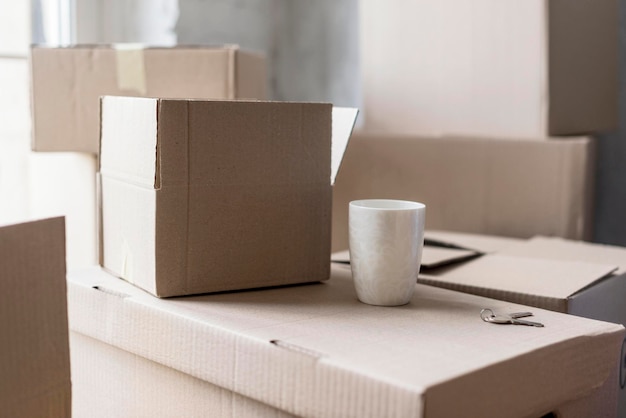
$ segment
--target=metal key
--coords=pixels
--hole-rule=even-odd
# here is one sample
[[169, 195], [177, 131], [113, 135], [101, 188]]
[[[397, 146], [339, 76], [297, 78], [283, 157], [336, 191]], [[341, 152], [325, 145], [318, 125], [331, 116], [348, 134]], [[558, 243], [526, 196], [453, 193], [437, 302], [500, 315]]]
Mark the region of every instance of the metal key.
[[481, 310], [480, 314], [482, 321], [498, 324], [506, 324], [523, 325], [539, 327], [545, 326], [541, 323], [530, 321], [519, 319], [526, 317], [534, 315], [530, 312], [521, 312], [513, 313], [506, 315], [497, 315], [490, 309], [486, 308], [486, 309]]
[[516, 318], [512, 317], [508, 315], [495, 315], [487, 317], [486, 321], [489, 322], [499, 324], [503, 324], [524, 325], [538, 327], [544, 327], [544, 325], [540, 323]]

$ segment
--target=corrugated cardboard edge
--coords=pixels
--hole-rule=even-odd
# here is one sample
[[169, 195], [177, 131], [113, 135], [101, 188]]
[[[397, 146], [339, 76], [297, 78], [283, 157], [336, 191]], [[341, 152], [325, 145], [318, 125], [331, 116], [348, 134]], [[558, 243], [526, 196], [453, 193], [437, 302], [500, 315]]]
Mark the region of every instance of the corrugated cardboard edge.
[[[420, 388], [395, 387], [391, 389], [389, 384], [337, 366], [322, 353], [311, 353], [307, 349], [274, 341], [260, 340], [218, 327], [193, 321], [187, 318], [143, 304], [132, 296], [102, 287], [95, 282], [90, 286], [73, 282], [70, 277], [68, 284], [70, 327], [72, 331], [98, 340], [268, 405], [298, 416], [340, 417], [348, 415], [360, 416], [363, 411], [377, 416], [375, 411], [366, 408], [373, 401], [389, 404], [389, 413], [395, 416], [407, 416], [423, 409], [423, 400]], [[181, 362], [180, 347], [185, 347], [188, 354], [187, 361]], [[221, 360], [202, 365], [202, 359], [220, 358]], [[158, 327], [146, 326], [146, 319], [159, 323]], [[273, 391], [267, 391], [268, 382], [272, 382]], [[282, 396], [271, 396], [274, 391], [280, 391]], [[360, 388], [354, 392], [355, 383]], [[304, 386], [314, 391], [302, 390]], [[83, 315], [87, 311], [94, 315]]]
[[[548, 379], [537, 378], [529, 382], [527, 387], [513, 386], [509, 380], [500, 378], [505, 374], [501, 370], [496, 374], [492, 366], [458, 378], [451, 382], [429, 388], [426, 393], [425, 417], [451, 417], [463, 410], [465, 416], [497, 417], [505, 404], [508, 408], [506, 416], [542, 416], [554, 411], [554, 405], [563, 405], [580, 398], [591, 395], [605, 384], [609, 378], [615, 377], [614, 358], [622, 343], [624, 332], [623, 327], [621, 331], [594, 337], [587, 336], [545, 347], [542, 352], [528, 353], [507, 362], [501, 366], [509, 368], [510, 375], [542, 376], [545, 363], [562, 362], [562, 364], [578, 364], [580, 368], [561, 367], [563, 384], [557, 386], [547, 383]], [[525, 404], [514, 403], [511, 399], [528, 396], [541, 403], [543, 409], [531, 409]], [[573, 384], [581, 374], [592, 376], [595, 383], [591, 388]], [[478, 412], [475, 400], [487, 389], [494, 400], [489, 404], [482, 404]], [[581, 349], [593, 345], [593, 350]], [[576, 397], [568, 395], [573, 392], [578, 393]], [[596, 362], [601, 358], [601, 368]], [[449, 396], [454, 393], [453, 402]]]

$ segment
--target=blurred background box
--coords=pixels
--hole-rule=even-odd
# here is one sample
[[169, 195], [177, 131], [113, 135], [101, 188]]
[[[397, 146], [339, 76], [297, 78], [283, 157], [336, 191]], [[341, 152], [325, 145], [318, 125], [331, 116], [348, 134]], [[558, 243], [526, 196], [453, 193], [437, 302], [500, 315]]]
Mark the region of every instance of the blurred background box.
[[242, 51], [236, 46], [210, 47], [193, 46], [165, 47], [146, 47], [135, 44], [117, 44], [113, 45], [79, 45], [65, 48], [33, 47], [31, 53], [33, 109], [33, 137], [32, 148], [36, 151], [69, 151], [97, 153], [99, 145], [99, 97], [105, 95], [118, 95], [173, 98], [262, 99], [266, 96], [265, 61], [263, 55]]
[[361, 19], [360, 23], [365, 129], [422, 135], [472, 135], [520, 138], [540, 138], [548, 136], [580, 134], [616, 129], [618, 117], [618, 2], [614, 0], [510, 0], [423, 0], [414, 2], [366, 0], [360, 3]]
[[592, 198], [594, 165], [593, 140], [583, 137], [566, 141], [550, 140], [514, 140], [494, 138], [426, 137], [361, 134], [354, 134], [347, 151], [333, 191], [333, 251], [348, 248], [348, 204], [351, 200], [373, 198], [407, 199], [425, 203], [427, 208], [426, 229], [440, 229], [524, 238], [540, 234], [576, 239], [588, 238], [591, 232]]
[[3, 417], [71, 417], [71, 394], [66, 282], [64, 223], [63, 217], [0, 227], [0, 403]]

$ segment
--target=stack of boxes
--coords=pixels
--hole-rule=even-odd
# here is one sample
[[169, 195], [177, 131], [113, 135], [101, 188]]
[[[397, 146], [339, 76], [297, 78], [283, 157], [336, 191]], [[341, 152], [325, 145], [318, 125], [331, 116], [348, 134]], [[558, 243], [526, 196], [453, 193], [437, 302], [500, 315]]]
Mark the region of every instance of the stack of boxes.
[[[418, 282], [587, 317], [626, 324], [626, 314], [622, 301], [626, 293], [625, 250], [575, 241], [591, 239], [593, 234], [594, 133], [616, 130], [618, 123], [618, 2], [611, 0], [572, 2], [556, 0], [521, 1], [467, 0], [422, 1], [406, 3], [366, 0], [360, 3], [362, 77], [364, 102], [362, 131], [355, 135], [334, 192], [333, 223], [333, 250], [348, 248], [348, 201], [367, 198], [396, 198], [420, 201], [427, 205], [427, 228], [472, 234], [436, 234], [446, 246], [476, 251], [477, 259], [438, 269], [423, 268]], [[626, 359], [623, 354], [619, 366], [620, 412], [626, 415]], [[499, 236], [524, 239], [499, 249]]]
[[[505, 311], [522, 307], [421, 285], [414, 308], [386, 312], [357, 302], [346, 266], [329, 266], [333, 185], [357, 114], [334, 108], [330, 104], [263, 102], [266, 77], [263, 58], [234, 48], [140, 48], [125, 46], [79, 46], [64, 48], [34, 47], [31, 52], [33, 132], [33, 149], [61, 157], [52, 163], [34, 162], [32, 178], [38, 178], [33, 199], [50, 210], [45, 200], [62, 201], [82, 215], [68, 214], [68, 263], [73, 267], [99, 263], [103, 267], [72, 271], [67, 278], [75, 412], [91, 416], [147, 415], [369, 416], [392, 415], [449, 416], [468, 413], [482, 416], [539, 415], [558, 409], [565, 417], [590, 408], [610, 415], [614, 400], [612, 359], [624, 333], [621, 327], [539, 310], [537, 315], [562, 333], [531, 338], [508, 335], [478, 321], [475, 314], [485, 303]], [[507, 222], [479, 204], [498, 200], [491, 192], [501, 173], [494, 159], [507, 168], [519, 155], [539, 161], [547, 172], [554, 157], [561, 176], [575, 175], [578, 166], [589, 164], [589, 139], [571, 140], [560, 150], [551, 140], [519, 141], [438, 138], [424, 140], [430, 150], [423, 163], [452, 154], [482, 188], [477, 206], [468, 207], [492, 233]], [[371, 179], [357, 172], [367, 157], [358, 150], [380, 141], [393, 145], [378, 117], [386, 116], [369, 103], [385, 104], [385, 100], [367, 96], [371, 65], [365, 55], [365, 127], [386, 138], [355, 139], [353, 166], [346, 165], [346, 179], [353, 175], [376, 185], [377, 175], [388, 175], [383, 168]], [[571, 187], [549, 206], [556, 212], [579, 200], [571, 189], [589, 187], [585, 175], [573, 182], [554, 181], [540, 196], [549, 200], [553, 188]], [[586, 211], [573, 209], [572, 221], [547, 226], [566, 236], [584, 235]], [[199, 296], [189, 295], [323, 281], [333, 276], [331, 283]], [[498, 398], [475, 389], [495, 375], [504, 391]], [[545, 366], [554, 374], [520, 389], [524, 376], [514, 376], [518, 370], [532, 370], [531, 377], [545, 375]], [[442, 209], [441, 224], [461, 218], [460, 224], [472, 225], [476, 219]], [[408, 134], [425, 134], [407, 124], [399, 154], [411, 156]], [[557, 135], [561, 121], [558, 110], [540, 130]], [[467, 185], [459, 184], [438, 201], [444, 209]], [[443, 348], [440, 333], [442, 328], [456, 343]], [[537, 19], [547, 18], [542, 7], [526, 8]], [[480, 344], [485, 338], [495, 344], [488, 357]], [[364, 3], [364, 20], [378, 5]], [[344, 179], [344, 190], [360, 190]], [[528, 192], [522, 200], [526, 204], [537, 196]], [[163, 300], [154, 297], [191, 296], [183, 299]], [[61, 388], [66, 391], [67, 377], [61, 373]], [[68, 395], [64, 391], [61, 405], [67, 409]], [[479, 127], [479, 113], [468, 117]], [[58, 220], [51, 220], [54, 229], [64, 228]], [[437, 205], [427, 202], [430, 212], [438, 212]], [[463, 158], [480, 148], [469, 163]], [[464, 134], [489, 135], [469, 129]], [[406, 180], [406, 172], [390, 173]], [[407, 121], [389, 121], [395, 128]], [[469, 349], [473, 363], [463, 357]]]
[[[361, 3], [361, 51], [364, 106], [362, 110], [364, 139], [355, 137], [335, 190], [335, 224], [334, 249], [344, 249], [348, 238], [342, 226], [347, 218], [346, 201], [371, 196], [412, 198], [423, 202], [430, 208], [426, 227], [527, 238], [539, 233], [577, 239], [591, 239], [594, 165], [593, 138], [572, 138], [616, 129], [618, 114], [618, 6], [615, 0], [575, 2], [547, 0], [528, 1], [466, 0], [460, 1], [380, 2], [367, 0]], [[374, 175], [365, 161], [376, 160]]]

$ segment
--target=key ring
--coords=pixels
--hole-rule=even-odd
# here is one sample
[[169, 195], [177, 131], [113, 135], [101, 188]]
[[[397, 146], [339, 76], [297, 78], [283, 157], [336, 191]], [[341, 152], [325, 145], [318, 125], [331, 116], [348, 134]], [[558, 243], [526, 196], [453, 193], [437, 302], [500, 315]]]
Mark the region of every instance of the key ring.
[[[485, 322], [489, 322], [490, 321], [486, 318], [494, 317], [495, 315], [492, 309], [486, 308], [485, 308], [480, 311], [480, 315], [481, 319]], [[489, 312], [489, 314], [488, 315], [485, 313]]]

